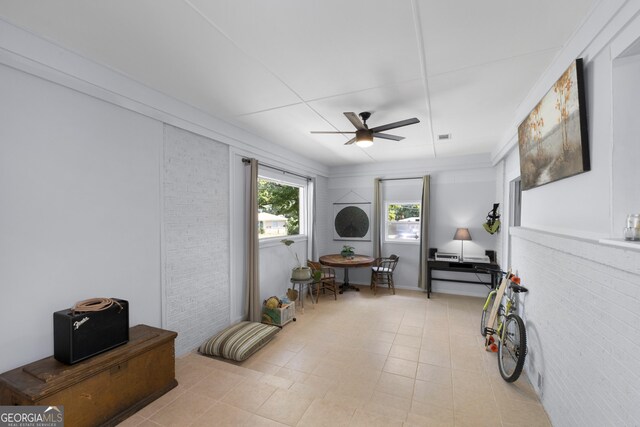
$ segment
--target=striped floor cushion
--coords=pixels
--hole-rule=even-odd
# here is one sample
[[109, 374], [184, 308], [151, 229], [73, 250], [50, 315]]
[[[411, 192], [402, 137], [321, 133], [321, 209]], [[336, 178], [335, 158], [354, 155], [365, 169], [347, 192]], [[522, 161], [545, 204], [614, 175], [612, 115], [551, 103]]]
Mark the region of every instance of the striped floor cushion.
[[254, 322], [244, 321], [237, 324], [233, 325], [222, 331], [205, 342], [199, 347], [199, 352], [206, 355], [216, 356], [237, 361], [242, 361], [246, 359], [265, 345], [271, 340], [274, 335], [280, 331], [279, 327]]

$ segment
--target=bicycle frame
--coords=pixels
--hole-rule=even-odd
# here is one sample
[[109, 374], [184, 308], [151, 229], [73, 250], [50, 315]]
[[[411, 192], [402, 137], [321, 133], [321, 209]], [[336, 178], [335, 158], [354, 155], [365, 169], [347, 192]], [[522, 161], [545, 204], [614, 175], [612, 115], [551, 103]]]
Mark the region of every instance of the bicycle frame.
[[[497, 331], [495, 327], [499, 308], [501, 304], [501, 301], [505, 291], [508, 284], [507, 279], [508, 273], [501, 281], [500, 285], [496, 291], [493, 306], [490, 313], [489, 319], [485, 326], [485, 348], [489, 348], [491, 336]], [[491, 299], [487, 297], [487, 304]]]
[[[489, 348], [491, 336], [495, 334], [502, 340], [502, 331], [503, 321], [511, 312], [513, 304], [513, 298], [512, 293], [509, 288], [509, 284], [513, 276], [510, 270], [504, 275], [498, 288], [490, 292], [484, 305], [483, 310], [488, 310], [492, 295], [495, 295], [494, 303], [491, 312], [490, 316], [485, 329], [485, 348]], [[506, 298], [506, 304], [502, 303], [503, 298]]]
[[[512, 294], [509, 290], [505, 291], [506, 303], [505, 309], [501, 311], [500, 308], [504, 305], [500, 304], [498, 306], [498, 311], [496, 316], [497, 328], [493, 329], [494, 328], [487, 327], [491, 334], [495, 334], [501, 338], [502, 336], [503, 319], [509, 315], [514, 304]], [[488, 310], [491, 299], [492, 296], [497, 294], [497, 289], [492, 291], [488, 294], [487, 298], [483, 307], [483, 310]]]
[[[517, 294], [528, 291], [525, 287], [520, 285], [520, 279], [509, 271], [500, 273], [504, 275], [498, 288], [490, 291], [484, 304], [481, 319], [481, 333], [485, 338], [485, 350], [498, 353], [498, 361], [499, 371], [503, 379], [507, 382], [513, 382], [517, 380], [522, 372], [527, 352], [526, 329], [522, 318], [515, 313], [517, 309]], [[493, 336], [497, 335], [497, 343]]]

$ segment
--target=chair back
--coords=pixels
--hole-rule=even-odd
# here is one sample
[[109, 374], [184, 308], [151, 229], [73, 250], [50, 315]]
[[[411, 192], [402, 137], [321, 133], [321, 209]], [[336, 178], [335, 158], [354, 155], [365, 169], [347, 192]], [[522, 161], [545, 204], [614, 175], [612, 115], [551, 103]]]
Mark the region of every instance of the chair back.
[[307, 265], [312, 271], [312, 278], [313, 276], [316, 295], [316, 302], [319, 302], [320, 290], [323, 294], [327, 291], [334, 294], [334, 300], [337, 300], [338, 291], [335, 279], [335, 272], [332, 268], [324, 266], [321, 263], [307, 260]]
[[397, 255], [393, 254], [387, 258], [381, 258], [378, 265], [380, 269], [386, 272], [393, 273], [396, 267], [399, 260], [399, 258]]
[[314, 271], [320, 271], [322, 270], [322, 266], [319, 262], [315, 262], [310, 260], [307, 260], [307, 266], [311, 268], [313, 272]]
[[399, 260], [399, 256], [393, 254], [388, 257], [381, 257], [374, 260], [373, 266], [376, 270], [376, 271], [388, 273], [393, 273], [396, 267]]

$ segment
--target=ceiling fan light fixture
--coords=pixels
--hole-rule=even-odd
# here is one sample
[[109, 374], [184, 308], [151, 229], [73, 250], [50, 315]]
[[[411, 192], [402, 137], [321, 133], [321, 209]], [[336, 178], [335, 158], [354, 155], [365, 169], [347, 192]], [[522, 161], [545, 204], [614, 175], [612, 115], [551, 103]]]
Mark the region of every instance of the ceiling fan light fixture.
[[360, 147], [362, 148], [366, 148], [372, 146], [373, 144], [373, 140], [371, 139], [359, 139], [361, 140], [356, 140], [355, 144]]
[[416, 117], [370, 128], [366, 123], [372, 113], [368, 112], [363, 112], [359, 114], [360, 118], [353, 112], [343, 112], [346, 117], [356, 129], [356, 131], [311, 131], [312, 134], [356, 134], [343, 145], [350, 145], [355, 143], [359, 147], [364, 148], [372, 146], [374, 137], [388, 140], [401, 141], [405, 137], [383, 133], [385, 131], [418, 123], [420, 122]]
[[364, 130], [360, 130], [356, 131], [356, 139], [355, 144], [361, 148], [365, 148], [369, 147], [373, 145], [373, 133], [367, 129], [362, 129]]

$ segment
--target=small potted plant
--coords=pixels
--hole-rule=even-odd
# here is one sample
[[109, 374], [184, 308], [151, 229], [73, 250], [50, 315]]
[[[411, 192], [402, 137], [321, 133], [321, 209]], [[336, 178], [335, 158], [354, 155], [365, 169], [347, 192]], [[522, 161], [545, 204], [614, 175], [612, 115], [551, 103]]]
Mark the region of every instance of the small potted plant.
[[346, 258], [349, 259], [353, 258], [355, 254], [354, 249], [354, 247], [348, 245], [344, 245], [341, 251], [341, 255]]
[[297, 253], [291, 249], [291, 245], [295, 242], [292, 240], [288, 239], [284, 239], [280, 241], [287, 247], [294, 258], [296, 262], [296, 266], [292, 270], [291, 279], [298, 280], [307, 280], [311, 278], [311, 269], [306, 266], [302, 266], [299, 260]]

